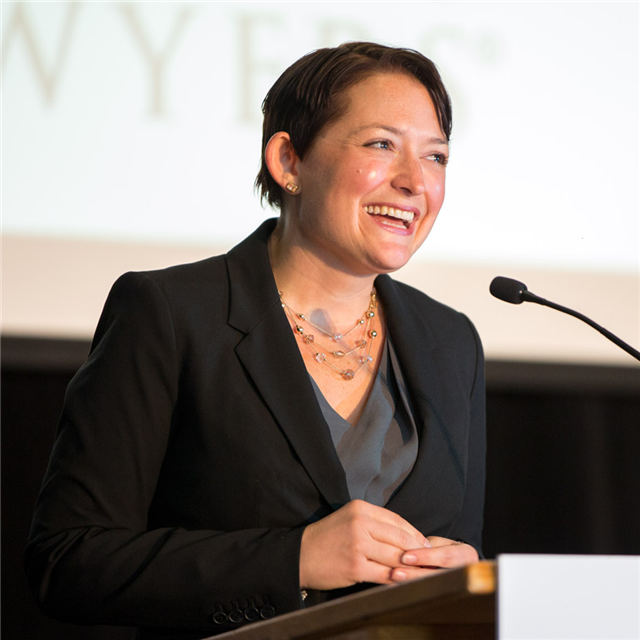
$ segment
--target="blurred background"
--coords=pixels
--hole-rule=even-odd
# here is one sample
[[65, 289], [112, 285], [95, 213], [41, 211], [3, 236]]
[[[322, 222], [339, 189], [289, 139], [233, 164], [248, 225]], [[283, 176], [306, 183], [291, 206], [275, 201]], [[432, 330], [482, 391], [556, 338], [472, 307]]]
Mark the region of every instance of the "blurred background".
[[637, 348], [640, 344], [639, 100], [639, 5], [627, 2], [304, 2], [2, 2], [2, 459], [3, 489], [2, 532], [3, 628], [9, 638], [125, 638], [127, 630], [75, 627], [43, 619], [28, 595], [19, 559], [50, 450], [66, 385], [87, 354], [90, 340], [111, 283], [124, 271], [158, 268], [225, 252], [275, 212], [261, 208], [252, 186], [259, 164], [262, 98], [287, 65], [312, 49], [361, 39], [418, 49], [437, 63], [453, 99], [454, 125], [445, 204], [432, 234], [409, 265], [395, 275], [470, 316], [484, 340], [487, 358], [489, 448], [485, 548], [488, 558], [504, 552], [640, 554], [640, 369], [637, 362], [579, 321], [535, 305], [511, 306], [491, 298], [487, 286], [496, 274], [522, 279], [537, 294], [581, 311]]

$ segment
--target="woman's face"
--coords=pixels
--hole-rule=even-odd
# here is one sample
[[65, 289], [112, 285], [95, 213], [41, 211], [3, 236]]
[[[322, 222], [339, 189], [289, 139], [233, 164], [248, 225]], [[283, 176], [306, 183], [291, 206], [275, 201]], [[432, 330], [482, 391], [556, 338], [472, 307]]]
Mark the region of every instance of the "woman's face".
[[347, 273], [364, 276], [394, 271], [404, 265], [428, 236], [443, 202], [445, 190], [445, 167], [448, 156], [448, 144], [441, 130], [431, 98], [424, 86], [412, 77], [402, 74], [376, 74], [346, 90], [347, 110], [342, 117], [324, 128], [298, 165], [300, 194], [292, 199], [292, 214], [288, 219], [297, 227], [299, 241], [322, 260]]

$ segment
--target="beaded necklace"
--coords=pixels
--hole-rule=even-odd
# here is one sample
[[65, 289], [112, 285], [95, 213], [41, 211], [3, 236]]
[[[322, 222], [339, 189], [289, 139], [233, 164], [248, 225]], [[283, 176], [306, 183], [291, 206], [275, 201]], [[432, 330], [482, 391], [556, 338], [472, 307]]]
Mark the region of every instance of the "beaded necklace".
[[[326, 330], [310, 320], [303, 314], [295, 311], [285, 302], [282, 292], [278, 291], [282, 307], [292, 320], [294, 327], [294, 332], [313, 352], [315, 360], [328, 366], [337, 373], [346, 381], [352, 380], [359, 371], [373, 360], [371, 353], [373, 341], [378, 334], [374, 327], [375, 312], [377, 305], [375, 288], [371, 290], [369, 306], [353, 327], [344, 333], [337, 333]], [[335, 365], [328, 357], [339, 360], [366, 348], [366, 354], [358, 357], [352, 368], [348, 367], [343, 369]], [[328, 337], [335, 345], [331, 347], [325, 346], [316, 341], [314, 335], [306, 332], [299, 321], [310, 325]], [[359, 338], [350, 344], [344, 339], [358, 328], [362, 328], [362, 332]]]

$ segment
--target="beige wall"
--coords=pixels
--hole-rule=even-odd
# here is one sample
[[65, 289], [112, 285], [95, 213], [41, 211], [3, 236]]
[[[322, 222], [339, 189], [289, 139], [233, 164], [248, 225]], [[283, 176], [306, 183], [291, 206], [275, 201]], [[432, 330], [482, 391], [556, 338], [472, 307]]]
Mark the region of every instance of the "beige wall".
[[[507, 273], [490, 265], [469, 266], [431, 262], [416, 259], [395, 276], [436, 298], [468, 314], [480, 331], [488, 358], [538, 361], [634, 365], [634, 360], [592, 329], [573, 318], [533, 304], [509, 305], [490, 297], [488, 286], [495, 274], [514, 277], [526, 283], [531, 290], [539, 295], [584, 313], [636, 348], [640, 348], [640, 277], [631, 275], [542, 271], [531, 269], [515, 269]], [[92, 334], [111, 284], [122, 273], [129, 270], [153, 269], [195, 260], [224, 252], [228, 247], [185, 247], [89, 241], [40, 239], [11, 236], [3, 238], [2, 311], [2, 331], [4, 335], [75, 338], [89, 338]]]

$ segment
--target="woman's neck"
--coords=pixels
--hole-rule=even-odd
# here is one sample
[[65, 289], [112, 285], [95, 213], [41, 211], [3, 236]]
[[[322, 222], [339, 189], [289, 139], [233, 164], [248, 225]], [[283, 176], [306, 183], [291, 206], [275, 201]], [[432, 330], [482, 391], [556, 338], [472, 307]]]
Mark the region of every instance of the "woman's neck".
[[347, 330], [364, 312], [368, 307], [375, 276], [355, 276], [337, 268], [300, 244], [284, 236], [280, 223], [269, 240], [269, 253], [274, 276], [279, 290], [286, 304], [298, 312], [306, 314], [315, 322], [337, 331]]

